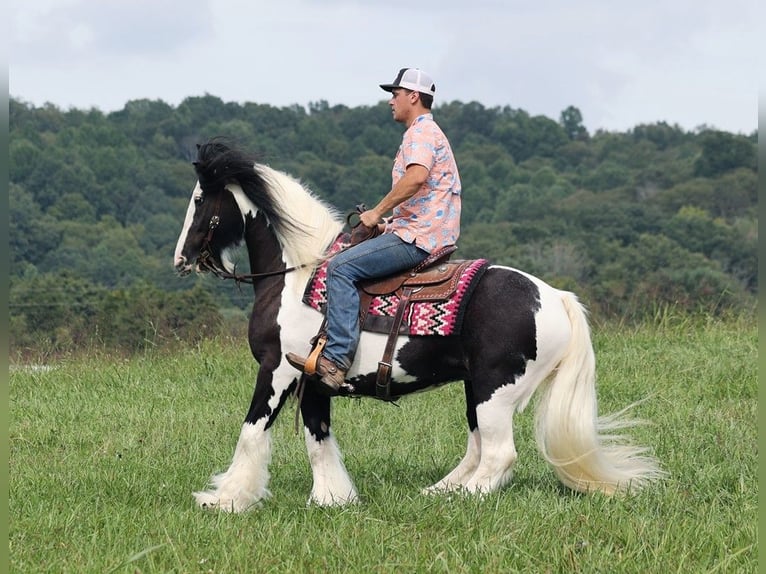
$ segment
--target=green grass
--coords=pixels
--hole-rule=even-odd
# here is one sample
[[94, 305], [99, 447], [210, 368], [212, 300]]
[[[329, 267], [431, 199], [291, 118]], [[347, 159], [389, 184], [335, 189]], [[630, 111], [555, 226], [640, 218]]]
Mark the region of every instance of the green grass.
[[397, 407], [370, 400], [335, 400], [333, 414], [334, 430], [363, 502], [337, 510], [305, 506], [312, 483], [302, 435], [293, 434], [294, 403], [289, 402], [275, 425], [271, 489], [274, 496], [260, 508], [241, 515], [200, 511], [190, 493], [203, 487], [212, 472], [227, 468], [249, 402], [256, 370], [245, 341], [212, 341], [183, 352], [119, 359], [100, 354], [62, 359], [50, 371], [10, 370], [10, 568], [12, 572], [467, 572], [756, 572], [757, 552], [757, 334], [754, 322], [706, 323], [663, 320], [650, 327], [594, 328], [601, 413], [611, 412], [648, 396], [633, 414], [652, 423], [632, 430], [635, 442], [652, 446], [671, 478], [631, 498], [577, 495], [561, 487], [534, 447], [531, 408], [516, 417], [516, 440], [519, 457], [513, 484], [484, 498], [424, 496], [418, 492], [447, 474], [463, 455], [466, 439], [462, 385], [454, 385], [405, 399]]

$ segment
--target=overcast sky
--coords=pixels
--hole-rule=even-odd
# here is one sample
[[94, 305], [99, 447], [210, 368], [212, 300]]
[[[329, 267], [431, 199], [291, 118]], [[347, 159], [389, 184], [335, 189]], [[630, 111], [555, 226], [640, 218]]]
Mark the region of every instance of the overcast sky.
[[690, 131], [702, 125], [748, 135], [757, 129], [759, 73], [756, 61], [763, 42], [757, 40], [758, 0], [441, 0], [437, 2], [406, 0], [25, 0], [10, 3], [9, 90], [12, 97], [40, 106], [49, 101], [63, 109], [96, 107], [106, 112], [120, 110], [130, 99], [159, 99], [175, 106], [188, 96], [215, 95], [228, 102], [258, 102], [280, 107], [326, 100], [331, 105], [373, 105], [387, 97], [377, 84], [392, 81], [401, 66], [419, 67], [431, 74], [437, 86], [437, 102], [479, 102], [486, 107], [507, 106], [558, 120], [561, 111], [571, 105], [580, 109], [588, 130], [624, 131], [643, 123], [668, 122]]

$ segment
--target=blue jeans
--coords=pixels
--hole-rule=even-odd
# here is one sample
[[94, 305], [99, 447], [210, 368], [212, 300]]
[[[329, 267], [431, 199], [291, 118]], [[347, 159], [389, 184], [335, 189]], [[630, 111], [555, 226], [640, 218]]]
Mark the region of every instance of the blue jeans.
[[360, 302], [356, 285], [359, 281], [384, 277], [414, 267], [427, 257], [429, 253], [413, 244], [407, 243], [392, 233], [385, 233], [361, 243], [337, 254], [329, 261], [327, 271], [327, 343], [323, 351], [323, 355], [345, 370], [349, 369], [354, 357], [360, 336], [359, 313]]

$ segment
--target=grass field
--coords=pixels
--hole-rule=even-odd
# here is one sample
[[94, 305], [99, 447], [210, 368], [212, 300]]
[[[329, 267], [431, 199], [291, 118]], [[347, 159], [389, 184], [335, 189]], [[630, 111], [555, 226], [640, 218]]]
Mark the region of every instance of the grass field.
[[47, 369], [12, 368], [10, 378], [10, 572], [226, 573], [249, 572], [439, 572], [462, 573], [523, 572], [593, 572], [722, 573], [757, 572], [757, 330], [754, 322], [700, 322], [664, 320], [641, 328], [594, 327], [601, 413], [609, 413], [648, 396], [633, 415], [653, 423], [630, 431], [636, 443], [651, 445], [670, 478], [632, 498], [577, 495], [561, 487], [534, 447], [531, 408], [516, 417], [518, 460], [513, 483], [486, 498], [425, 496], [418, 492], [450, 471], [464, 454], [466, 438], [462, 386], [457, 384], [402, 400], [398, 407], [371, 400], [335, 400], [333, 426], [363, 502], [338, 510], [305, 506], [312, 480], [302, 437], [293, 433], [294, 404], [289, 402], [275, 426], [271, 489], [274, 496], [259, 509], [240, 515], [200, 511], [190, 493], [203, 487], [212, 472], [227, 468], [249, 402], [256, 369], [244, 341], [213, 341], [176, 354], [152, 353], [126, 360], [97, 353], [58, 361]]

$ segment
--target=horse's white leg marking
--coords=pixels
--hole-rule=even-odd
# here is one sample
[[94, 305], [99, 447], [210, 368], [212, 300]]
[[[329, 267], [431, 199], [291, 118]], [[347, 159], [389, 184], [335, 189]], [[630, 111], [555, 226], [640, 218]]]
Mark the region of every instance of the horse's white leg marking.
[[517, 458], [513, 434], [513, 417], [517, 400], [518, 390], [515, 385], [507, 385], [496, 391], [490, 400], [477, 406], [477, 420], [481, 443], [480, 459], [475, 471], [468, 481], [464, 485], [464, 491], [471, 493], [489, 493], [503, 486], [510, 481], [514, 464]]
[[271, 430], [264, 430], [265, 418], [254, 424], [244, 422], [235, 450], [232, 462], [225, 472], [214, 476], [211, 480], [212, 489], [194, 493], [197, 503], [204, 508], [215, 508], [229, 512], [241, 512], [249, 509], [263, 499], [271, 496], [267, 487], [270, 478], [268, 467], [271, 457]]
[[466, 453], [458, 465], [448, 474], [438, 482], [431, 486], [423, 489], [423, 493], [426, 494], [445, 492], [462, 489], [473, 475], [479, 463], [481, 454], [481, 437], [478, 428], [468, 434], [468, 441]]
[[321, 441], [317, 441], [308, 430], [304, 428], [305, 440], [313, 477], [313, 486], [308, 504], [314, 503], [323, 506], [343, 505], [358, 501], [358, 494], [343, 462], [341, 453], [334, 436], [332, 433]]

